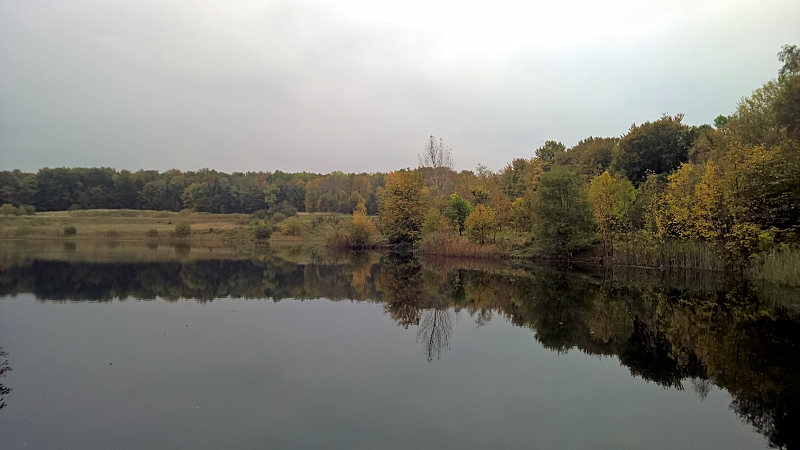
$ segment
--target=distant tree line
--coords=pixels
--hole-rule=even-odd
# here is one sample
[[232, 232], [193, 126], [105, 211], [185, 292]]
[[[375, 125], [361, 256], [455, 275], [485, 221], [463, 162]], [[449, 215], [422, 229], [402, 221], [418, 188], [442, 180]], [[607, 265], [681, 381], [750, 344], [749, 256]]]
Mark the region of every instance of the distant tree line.
[[292, 208], [298, 211], [351, 213], [360, 201], [373, 215], [377, 210], [375, 188], [383, 183], [383, 175], [331, 173], [325, 176], [311, 173], [259, 172], [236, 173], [229, 174], [207, 169], [182, 172], [178, 170], [163, 171], [141, 170], [134, 172], [109, 168], [44, 168], [35, 173], [27, 173], [17, 170], [0, 172], [0, 205], [8, 205], [0, 214], [27, 214], [35, 211], [56, 211], [80, 209], [137, 209], [177, 211], [185, 209], [214, 213], [250, 213], [271, 208]]

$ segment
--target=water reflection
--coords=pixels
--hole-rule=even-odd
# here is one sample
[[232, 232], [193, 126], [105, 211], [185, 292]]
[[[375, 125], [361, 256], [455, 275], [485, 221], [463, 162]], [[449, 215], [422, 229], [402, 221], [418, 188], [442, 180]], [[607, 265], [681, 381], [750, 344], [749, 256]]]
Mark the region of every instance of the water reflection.
[[[0, 296], [30, 293], [42, 301], [108, 301], [124, 298], [209, 301], [224, 297], [287, 299], [324, 299], [381, 302], [388, 316], [401, 327], [417, 327], [417, 340], [429, 362], [443, 357], [453, 338], [453, 320], [456, 313], [465, 312], [480, 327], [497, 315], [520, 327], [528, 328], [543, 346], [561, 354], [576, 349], [591, 355], [616, 357], [634, 375], [671, 389], [691, 388], [703, 399], [714, 385], [732, 394], [732, 410], [766, 436], [773, 447], [800, 446], [800, 322], [797, 292], [736, 279], [692, 273], [598, 272], [565, 271], [550, 267], [516, 268], [501, 266], [480, 270], [461, 263], [429, 261], [365, 254], [285, 258], [271, 252], [245, 258], [190, 260], [196, 251], [174, 248], [181, 260], [106, 263], [37, 259], [7, 264], [0, 273]], [[2, 386], [3, 397], [9, 390]]]
[[417, 334], [417, 340], [422, 344], [428, 361], [430, 362], [434, 359], [439, 359], [444, 351], [449, 347], [450, 339], [452, 332], [451, 314], [448, 309], [440, 308], [433, 308], [423, 312], [419, 328]]
[[[0, 379], [4, 379], [6, 372], [11, 371], [7, 358], [7, 353], [3, 351], [3, 347], [0, 347]], [[5, 401], [6, 396], [11, 392], [11, 388], [8, 387], [0, 382], [0, 409], [3, 409], [7, 405]]]

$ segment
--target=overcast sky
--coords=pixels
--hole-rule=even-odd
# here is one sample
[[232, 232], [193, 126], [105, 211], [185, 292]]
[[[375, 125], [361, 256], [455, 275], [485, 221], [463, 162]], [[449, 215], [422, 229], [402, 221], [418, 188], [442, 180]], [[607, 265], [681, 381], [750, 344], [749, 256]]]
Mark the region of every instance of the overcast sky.
[[417, 0], [382, 2], [371, 0], [316, 1], [92, 0], [3, 0], [0, 9], [2, 123], [0, 169], [34, 171], [43, 166], [109, 166], [121, 169], [195, 169], [206, 167], [228, 172], [254, 170], [375, 172], [415, 166], [429, 134], [441, 137], [453, 150], [456, 169], [473, 169], [479, 162], [497, 171], [515, 157], [530, 157], [546, 139], [560, 140], [569, 147], [588, 136], [622, 136], [632, 124], [659, 118], [663, 113], [684, 113], [687, 124], [711, 123], [717, 115], [732, 113], [738, 100], [775, 76], [780, 65], [776, 55], [783, 44], [800, 44], [800, 2], [796, 0], [544, 1], [495, 0], [488, 2]]

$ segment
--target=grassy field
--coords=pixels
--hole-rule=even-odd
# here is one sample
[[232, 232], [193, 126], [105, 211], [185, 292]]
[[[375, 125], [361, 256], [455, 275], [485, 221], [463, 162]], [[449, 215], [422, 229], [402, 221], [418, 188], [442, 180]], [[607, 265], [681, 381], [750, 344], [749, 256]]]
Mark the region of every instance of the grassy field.
[[[254, 237], [251, 227], [256, 220], [245, 214], [219, 214], [183, 212], [128, 210], [80, 210], [76, 211], [42, 212], [27, 216], [0, 216], [0, 240], [11, 240], [126, 241], [169, 242], [180, 240], [175, 233], [175, 225], [180, 222], [188, 222], [191, 226], [191, 234], [187, 241], [194, 245], [209, 245], [213, 247], [253, 241]], [[275, 231], [267, 242], [276, 247], [287, 246], [321, 247], [325, 245], [327, 233], [332, 229], [353, 219], [348, 215], [300, 213], [276, 225]], [[288, 223], [294, 223], [294, 232], [285, 232]], [[67, 227], [74, 227], [76, 233], [71, 235], [64, 232]]]
[[[232, 229], [248, 224], [249, 215], [239, 214], [227, 214], [183, 213], [160, 211], [116, 210], [83, 210], [75, 211], [43, 212], [28, 216], [14, 216], [0, 217], [0, 238], [7, 239], [13, 238], [32, 239], [57, 239], [67, 237], [71, 239], [96, 239], [100, 238], [131, 239], [150, 239], [151, 230], [157, 230], [159, 240], [174, 236], [175, 224], [182, 220], [191, 223], [193, 237]], [[76, 235], [65, 236], [65, 227], [75, 227]]]

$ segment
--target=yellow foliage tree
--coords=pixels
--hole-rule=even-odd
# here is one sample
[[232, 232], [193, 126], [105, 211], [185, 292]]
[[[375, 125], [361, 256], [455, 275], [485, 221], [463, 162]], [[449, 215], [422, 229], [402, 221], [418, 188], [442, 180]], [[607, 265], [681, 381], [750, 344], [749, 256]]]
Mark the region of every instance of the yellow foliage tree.
[[726, 214], [724, 202], [724, 188], [722, 175], [720, 170], [713, 160], [708, 160], [701, 181], [695, 186], [695, 202], [692, 217], [692, 235], [714, 242], [719, 242], [724, 236], [726, 229], [725, 224]]
[[588, 196], [592, 206], [592, 211], [603, 239], [605, 254], [613, 254], [613, 234], [623, 230], [628, 217], [628, 213], [635, 199], [635, 190], [630, 181], [622, 178], [614, 178], [606, 171], [591, 180]]
[[490, 208], [479, 204], [466, 219], [465, 224], [469, 236], [471, 240], [484, 244], [489, 238], [495, 227], [495, 212]]
[[678, 169], [668, 177], [668, 183], [664, 199], [669, 218], [667, 226], [667, 233], [683, 238], [694, 237], [695, 233], [695, 214], [697, 210], [694, 205], [695, 186], [698, 184], [701, 174], [694, 164], [682, 163]]
[[348, 238], [349, 246], [353, 248], [364, 248], [369, 246], [373, 241], [377, 233], [374, 223], [367, 217], [365, 205], [363, 203], [359, 203], [354, 210], [353, 221], [348, 230]]
[[420, 176], [417, 172], [409, 171], [397, 171], [389, 173], [386, 177], [386, 182], [384, 190], [381, 194], [381, 199], [379, 207], [379, 216], [383, 226], [383, 232], [392, 243], [406, 242], [414, 242], [420, 237], [426, 206], [426, 191], [422, 185]]

